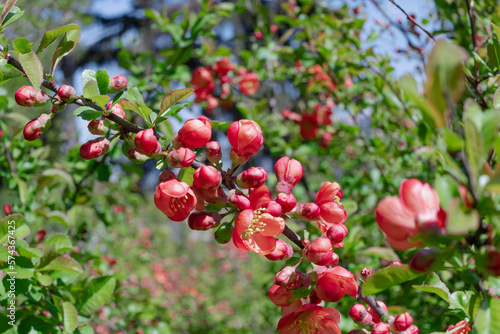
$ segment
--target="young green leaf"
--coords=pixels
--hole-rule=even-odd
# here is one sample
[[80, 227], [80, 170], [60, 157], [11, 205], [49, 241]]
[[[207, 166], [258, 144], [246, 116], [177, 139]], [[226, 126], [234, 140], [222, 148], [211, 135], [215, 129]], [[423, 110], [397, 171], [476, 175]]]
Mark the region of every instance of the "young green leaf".
[[43, 68], [41, 62], [33, 51], [27, 53], [19, 53], [18, 58], [23, 67], [26, 74], [32, 85], [37, 92], [39, 90], [43, 79]]
[[95, 119], [103, 115], [103, 111], [96, 110], [92, 108], [84, 106], [83, 106], [74, 110], [73, 114], [76, 116], [81, 117], [82, 119], [90, 121]]
[[99, 89], [99, 94], [102, 95], [108, 94], [107, 93], [109, 82], [109, 75], [107, 71], [108, 70], [104, 70], [100, 69], [96, 72], [96, 78]]
[[96, 312], [106, 303], [113, 293], [115, 288], [116, 282], [116, 278], [109, 276], [105, 276], [93, 279], [90, 283], [85, 289], [82, 295], [79, 299], [80, 303], [78, 309], [81, 315], [85, 316], [89, 316]]
[[76, 327], [78, 318], [78, 314], [76, 308], [69, 302], [63, 302], [62, 306], [63, 312], [63, 316], [64, 330], [65, 334], [68, 333], [73, 333]]
[[78, 25], [74, 24], [69, 24], [52, 30], [46, 31], [43, 36], [39, 46], [36, 52], [38, 54], [54, 41], [58, 36], [72, 30], [79, 30], [80, 28]]
[[28, 53], [32, 51], [31, 46], [34, 43], [32, 43], [26, 38], [22, 37], [14, 40], [13, 45], [14, 50], [19, 53], [24, 54]]
[[5, 9], [4, 12], [4, 19], [2, 19], [2, 23], [1, 26], [4, 27], [20, 18], [24, 13], [24, 11], [21, 11], [18, 7], [14, 6], [13, 6], [7, 14], [5, 16]]
[[175, 90], [166, 95], [163, 99], [161, 103], [160, 111], [159, 112], [159, 116], [162, 116], [164, 112], [165, 112], [175, 104], [180, 101], [184, 100], [185, 99], [193, 94], [194, 90], [190, 88], [185, 88], [183, 89]]
[[1, 26], [4, 26], [3, 22], [11, 10], [14, 6], [17, 1], [18, 0], [6, 0], [5, 3], [4, 7], [3, 5], [3, 10], [2, 15], [0, 20]]
[[393, 286], [398, 285], [404, 282], [414, 279], [424, 274], [412, 270], [408, 265], [396, 266], [386, 267], [378, 270], [368, 277], [362, 286], [362, 290], [365, 295], [370, 295], [378, 293], [392, 287]]
[[63, 37], [59, 43], [57, 47], [52, 60], [51, 71], [50, 73], [53, 74], [57, 64], [61, 61], [63, 57], [70, 53], [79, 43], [81, 34], [80, 30], [73, 30], [65, 33]]

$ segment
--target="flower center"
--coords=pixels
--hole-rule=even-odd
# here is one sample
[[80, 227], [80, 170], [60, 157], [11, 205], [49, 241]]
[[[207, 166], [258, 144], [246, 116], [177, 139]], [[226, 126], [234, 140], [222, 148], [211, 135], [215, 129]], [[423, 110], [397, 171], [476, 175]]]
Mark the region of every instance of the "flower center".
[[171, 210], [174, 211], [179, 210], [187, 205], [188, 203], [189, 198], [187, 194], [182, 197], [176, 197], [171, 199], [169, 205]]
[[242, 238], [245, 240], [250, 236], [258, 232], [263, 232], [266, 225], [267, 224], [261, 221], [261, 220], [263, 213], [267, 210], [264, 208], [259, 208], [253, 212], [254, 216], [250, 224], [246, 230], [242, 235]]

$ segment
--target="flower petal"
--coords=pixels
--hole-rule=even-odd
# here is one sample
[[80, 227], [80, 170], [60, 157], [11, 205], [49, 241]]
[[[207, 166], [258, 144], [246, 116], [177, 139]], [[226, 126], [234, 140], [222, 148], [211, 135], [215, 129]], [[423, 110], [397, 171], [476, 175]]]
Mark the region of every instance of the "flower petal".
[[417, 227], [415, 221], [415, 216], [405, 209], [398, 197], [384, 197], [377, 205], [375, 212], [375, 218], [380, 229], [388, 236], [393, 239], [404, 240], [409, 236], [417, 233]]
[[259, 233], [256, 233], [246, 238], [248, 239], [243, 239], [243, 243], [252, 251], [258, 254], [266, 255], [272, 252], [276, 247], [277, 239], [269, 236], [265, 236]]

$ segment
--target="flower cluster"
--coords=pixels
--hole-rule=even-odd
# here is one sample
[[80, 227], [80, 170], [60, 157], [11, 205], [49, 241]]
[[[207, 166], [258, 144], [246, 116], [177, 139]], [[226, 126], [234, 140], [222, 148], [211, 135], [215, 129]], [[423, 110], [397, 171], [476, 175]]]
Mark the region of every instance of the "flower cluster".
[[209, 114], [220, 105], [225, 108], [229, 108], [233, 105], [232, 94], [232, 89], [234, 85], [238, 84], [240, 93], [247, 95], [254, 95], [260, 85], [257, 73], [249, 72], [244, 68], [236, 69], [236, 65], [231, 62], [228, 57], [222, 57], [221, 59], [210, 66], [196, 68], [193, 72], [190, 84], [195, 87], [196, 103], [206, 102], [205, 111]]

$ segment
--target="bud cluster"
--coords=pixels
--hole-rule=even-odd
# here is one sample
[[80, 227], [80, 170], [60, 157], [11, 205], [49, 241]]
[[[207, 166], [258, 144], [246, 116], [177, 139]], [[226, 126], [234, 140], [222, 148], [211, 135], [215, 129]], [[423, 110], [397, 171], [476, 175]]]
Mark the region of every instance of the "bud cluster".
[[253, 73], [249, 73], [243, 68], [236, 69], [236, 65], [232, 63], [228, 57], [222, 57], [221, 59], [210, 66], [196, 68], [193, 72], [190, 84], [195, 87], [196, 103], [206, 102], [205, 112], [209, 114], [220, 105], [225, 108], [229, 108], [233, 105], [232, 94], [232, 88], [235, 84], [239, 84], [239, 89], [242, 94], [251, 95], [256, 92], [260, 85], [257, 74]]

